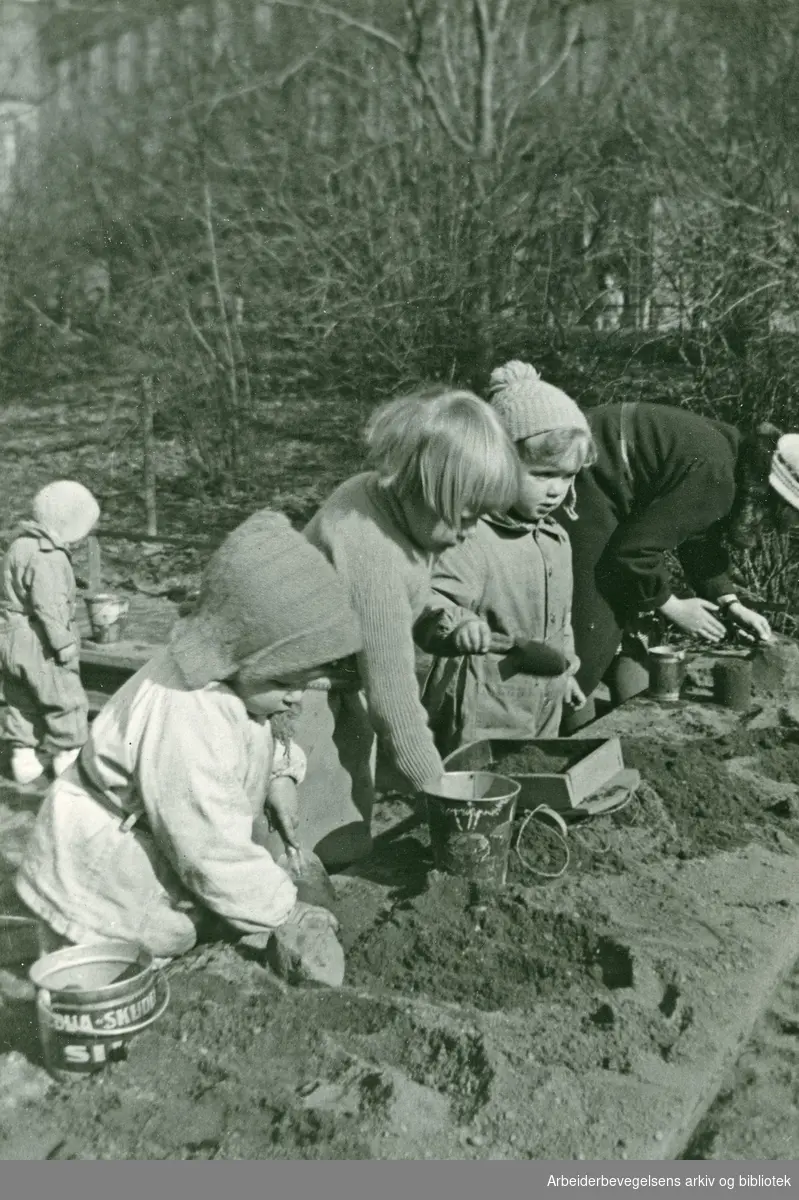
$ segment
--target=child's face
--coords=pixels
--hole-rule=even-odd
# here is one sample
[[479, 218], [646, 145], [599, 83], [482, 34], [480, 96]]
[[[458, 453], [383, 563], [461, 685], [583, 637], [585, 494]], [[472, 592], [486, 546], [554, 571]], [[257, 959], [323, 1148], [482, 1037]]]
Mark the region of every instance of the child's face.
[[459, 529], [455, 529], [432, 509], [420, 502], [414, 505], [409, 515], [413, 528], [414, 541], [423, 549], [435, 553], [440, 553], [464, 541], [477, 525], [479, 515], [469, 510], [462, 511]]
[[555, 511], [563, 502], [575, 477], [575, 472], [568, 472], [561, 466], [547, 467], [528, 467], [523, 478], [515, 510], [524, 520], [533, 521], [539, 520]]
[[296, 673], [282, 680], [266, 680], [246, 685], [234, 684], [234, 689], [243, 701], [250, 716], [258, 720], [264, 720], [297, 707], [301, 702], [303, 693], [309, 683], [324, 674], [324, 669]]

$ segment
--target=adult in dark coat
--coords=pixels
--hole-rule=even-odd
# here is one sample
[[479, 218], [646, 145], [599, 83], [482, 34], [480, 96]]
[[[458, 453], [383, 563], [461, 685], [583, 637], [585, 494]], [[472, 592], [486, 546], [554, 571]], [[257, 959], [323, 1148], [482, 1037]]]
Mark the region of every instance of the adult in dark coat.
[[[615, 704], [628, 697], [614, 683], [613, 664], [625, 633], [640, 627], [642, 617], [657, 612], [683, 631], [715, 644], [725, 636], [724, 616], [764, 641], [771, 636], [768, 620], [739, 601], [730, 573], [730, 545], [754, 545], [765, 529], [785, 529], [799, 518], [799, 434], [783, 434], [768, 424], [747, 438], [733, 427], [679, 408], [642, 402], [604, 405], [586, 413], [598, 450], [597, 462], [576, 479], [578, 521], [568, 523], [574, 558], [573, 622], [576, 652], [582, 662], [576, 679], [588, 697], [610, 672], [611, 698]], [[681, 599], [675, 595], [666, 558], [668, 551], [675, 552], [695, 596]]]

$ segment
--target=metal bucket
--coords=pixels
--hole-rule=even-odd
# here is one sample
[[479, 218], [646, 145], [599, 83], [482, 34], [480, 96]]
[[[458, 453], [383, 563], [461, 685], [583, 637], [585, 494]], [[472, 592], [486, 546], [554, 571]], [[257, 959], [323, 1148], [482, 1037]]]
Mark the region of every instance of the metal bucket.
[[124, 941], [108, 940], [86, 945], [72, 946], [44, 956], [31, 967], [29, 975], [37, 990], [36, 1006], [40, 1037], [47, 1069], [55, 1078], [68, 1079], [101, 1071], [108, 1062], [126, 1059], [130, 1040], [161, 1017], [169, 1002], [169, 987], [166, 979], [154, 965], [151, 956], [141, 948]]
[[103, 644], [114, 643], [120, 640], [128, 615], [130, 604], [129, 600], [112, 593], [99, 593], [85, 598], [93, 642]]
[[503, 886], [506, 880], [513, 825], [520, 788], [520, 784], [509, 778], [486, 771], [459, 771], [445, 774], [438, 783], [424, 790], [433, 857], [437, 868], [453, 875], [488, 884]]
[[715, 703], [739, 712], [746, 712], [751, 707], [752, 697], [752, 664], [747, 660], [738, 658], [715, 664], [712, 672]]
[[649, 677], [649, 696], [664, 703], [674, 703], [680, 700], [680, 692], [685, 678], [687, 665], [684, 651], [667, 646], [658, 646], [649, 648], [648, 655]]

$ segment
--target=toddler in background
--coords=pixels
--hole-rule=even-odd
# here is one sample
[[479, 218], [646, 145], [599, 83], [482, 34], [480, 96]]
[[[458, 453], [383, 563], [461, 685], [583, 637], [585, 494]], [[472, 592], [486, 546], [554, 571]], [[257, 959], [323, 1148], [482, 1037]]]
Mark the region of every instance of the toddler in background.
[[77, 587], [71, 559], [72, 551], [88, 537], [100, 518], [99, 504], [89, 490], [75, 481], [59, 480], [44, 486], [33, 499], [32, 519], [22, 523], [6, 554], [3, 565], [3, 607], [7, 620], [6, 640], [0, 652], [6, 708], [3, 714], [2, 733], [11, 746], [11, 771], [16, 782], [29, 785], [43, 774], [45, 767], [39, 752], [52, 756], [53, 773], [60, 776], [75, 759], [88, 736], [88, 701], [79, 676], [79, 635], [75, 621]]

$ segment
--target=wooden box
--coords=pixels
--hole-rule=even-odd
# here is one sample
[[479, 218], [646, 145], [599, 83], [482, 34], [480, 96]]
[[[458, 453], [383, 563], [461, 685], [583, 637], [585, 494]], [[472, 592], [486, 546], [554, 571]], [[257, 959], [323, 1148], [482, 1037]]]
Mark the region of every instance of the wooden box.
[[[531, 808], [543, 803], [556, 810], [573, 810], [599, 791], [607, 788], [625, 771], [620, 739], [613, 737], [608, 739], [494, 739], [475, 742], [460, 748], [444, 759], [447, 770], [491, 770], [511, 777], [521, 784], [518, 805], [519, 809]], [[525, 751], [538, 751], [541, 756], [552, 758], [552, 769], [522, 774], [512, 764], [512, 759]], [[503, 766], [504, 762], [511, 762], [511, 770]]]

